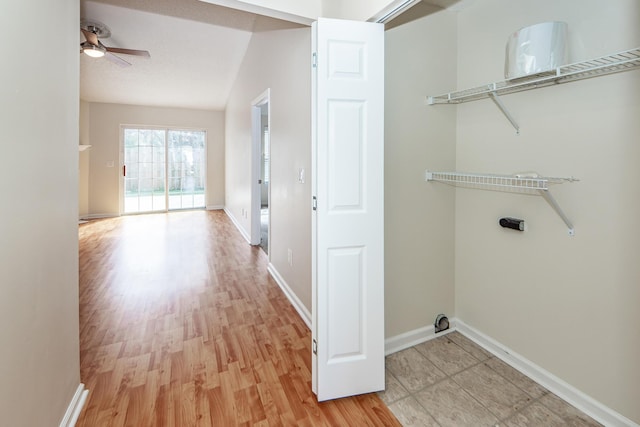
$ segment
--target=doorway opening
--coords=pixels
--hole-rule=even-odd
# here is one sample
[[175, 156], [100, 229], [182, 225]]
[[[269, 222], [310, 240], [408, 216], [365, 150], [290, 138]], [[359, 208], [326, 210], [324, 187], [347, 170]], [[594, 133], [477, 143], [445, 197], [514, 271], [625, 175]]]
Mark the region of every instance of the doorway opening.
[[122, 127], [122, 160], [121, 211], [126, 214], [157, 212], [185, 209], [200, 209], [205, 207], [206, 160], [206, 132], [198, 130], [159, 129]]
[[260, 246], [269, 255], [270, 227], [270, 130], [270, 113], [269, 104], [270, 90], [268, 89], [252, 102], [252, 131], [253, 135], [252, 154], [253, 169], [252, 198], [252, 205], [251, 244]]

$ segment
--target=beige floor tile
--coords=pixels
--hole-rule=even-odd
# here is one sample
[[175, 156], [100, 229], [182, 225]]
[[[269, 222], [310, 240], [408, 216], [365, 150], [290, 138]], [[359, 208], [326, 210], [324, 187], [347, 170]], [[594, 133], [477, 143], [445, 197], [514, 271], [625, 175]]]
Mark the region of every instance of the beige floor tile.
[[418, 351], [427, 358], [445, 373], [450, 376], [457, 373], [480, 362], [456, 343], [444, 336], [439, 338], [428, 341], [415, 346]]
[[460, 386], [450, 379], [447, 379], [423, 390], [415, 395], [420, 404], [431, 414], [442, 427], [473, 427], [494, 426], [499, 420], [477, 401], [463, 391]]
[[602, 426], [537, 383], [492, 355], [458, 332], [453, 332], [386, 357], [387, 376], [386, 391], [378, 394], [404, 426], [479, 427], [554, 427], [558, 426], [579, 427], [595, 427]]
[[413, 397], [409, 397], [396, 402], [388, 407], [404, 427], [439, 427], [438, 423], [427, 413]]
[[560, 427], [565, 426], [564, 421], [560, 417], [544, 406], [536, 402], [527, 407], [502, 424], [506, 427]]
[[386, 370], [385, 377], [385, 390], [381, 392], [378, 392], [378, 396], [382, 399], [385, 404], [390, 405], [390, 404], [408, 396], [409, 392], [402, 385], [393, 375], [389, 370]]
[[414, 348], [410, 348], [390, 355], [386, 359], [386, 367], [405, 388], [410, 392], [415, 392], [446, 377], [447, 376]]
[[453, 380], [499, 418], [504, 419], [509, 417], [532, 401], [530, 396], [512, 384], [493, 370], [484, 364], [480, 364], [456, 375], [452, 377]]
[[536, 399], [548, 393], [548, 390], [531, 379], [505, 363], [496, 357], [493, 357], [484, 363], [491, 368], [531, 396], [532, 398]]
[[539, 400], [539, 403], [545, 406], [562, 418], [566, 426], [577, 427], [593, 427], [602, 426], [601, 424], [594, 420], [584, 413], [552, 393], [548, 393]]
[[451, 332], [445, 336], [453, 341], [476, 358], [482, 361], [488, 359], [493, 356], [493, 355], [476, 344], [475, 343], [458, 332]]

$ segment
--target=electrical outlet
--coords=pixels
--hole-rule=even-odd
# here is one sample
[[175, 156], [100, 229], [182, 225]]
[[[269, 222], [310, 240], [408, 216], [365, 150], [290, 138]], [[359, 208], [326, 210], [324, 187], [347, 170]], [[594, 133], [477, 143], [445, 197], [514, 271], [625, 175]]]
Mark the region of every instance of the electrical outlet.
[[288, 249], [287, 258], [287, 260], [290, 266], [292, 267], [292, 250], [290, 249]]

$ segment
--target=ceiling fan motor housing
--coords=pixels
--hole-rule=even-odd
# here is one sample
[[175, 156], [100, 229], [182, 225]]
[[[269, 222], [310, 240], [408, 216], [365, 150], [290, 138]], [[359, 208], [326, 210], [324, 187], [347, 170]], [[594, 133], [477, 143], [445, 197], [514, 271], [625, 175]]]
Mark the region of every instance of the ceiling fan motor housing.
[[109, 28], [104, 24], [100, 22], [96, 21], [88, 20], [81, 20], [81, 28], [87, 31], [94, 33], [99, 38], [108, 38], [111, 36], [111, 32]]

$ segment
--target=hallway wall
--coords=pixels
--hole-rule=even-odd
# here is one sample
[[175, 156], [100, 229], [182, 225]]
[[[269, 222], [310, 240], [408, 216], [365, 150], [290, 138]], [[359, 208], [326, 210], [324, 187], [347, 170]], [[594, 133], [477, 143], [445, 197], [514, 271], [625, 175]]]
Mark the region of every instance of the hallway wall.
[[[225, 129], [226, 174], [225, 205], [227, 211], [246, 234], [250, 236], [251, 212], [251, 103], [269, 88], [271, 92], [270, 115], [271, 169], [271, 237], [269, 258], [271, 263], [307, 310], [311, 311], [311, 113], [310, 28], [304, 28], [256, 33], [253, 34], [245, 57], [227, 103]], [[304, 183], [297, 182], [299, 168], [306, 170], [306, 179]], [[287, 251], [292, 250], [292, 264], [288, 264]], [[246, 217], [241, 214], [247, 212]]]
[[[79, 359], [78, 292], [78, 177], [79, 68], [78, 39], [79, 3], [75, 0], [35, 0], [27, 2], [1, 2], [0, 13], [4, 17], [0, 33], [0, 49], [4, 58], [0, 73], [3, 84], [0, 97], [3, 166], [0, 170], [3, 202], [0, 217], [0, 273], [0, 416], [2, 425], [22, 427], [59, 425], [80, 383]], [[42, 31], [25, 31], [25, 27], [47, 29], [47, 41], [56, 49], [42, 49]]]

